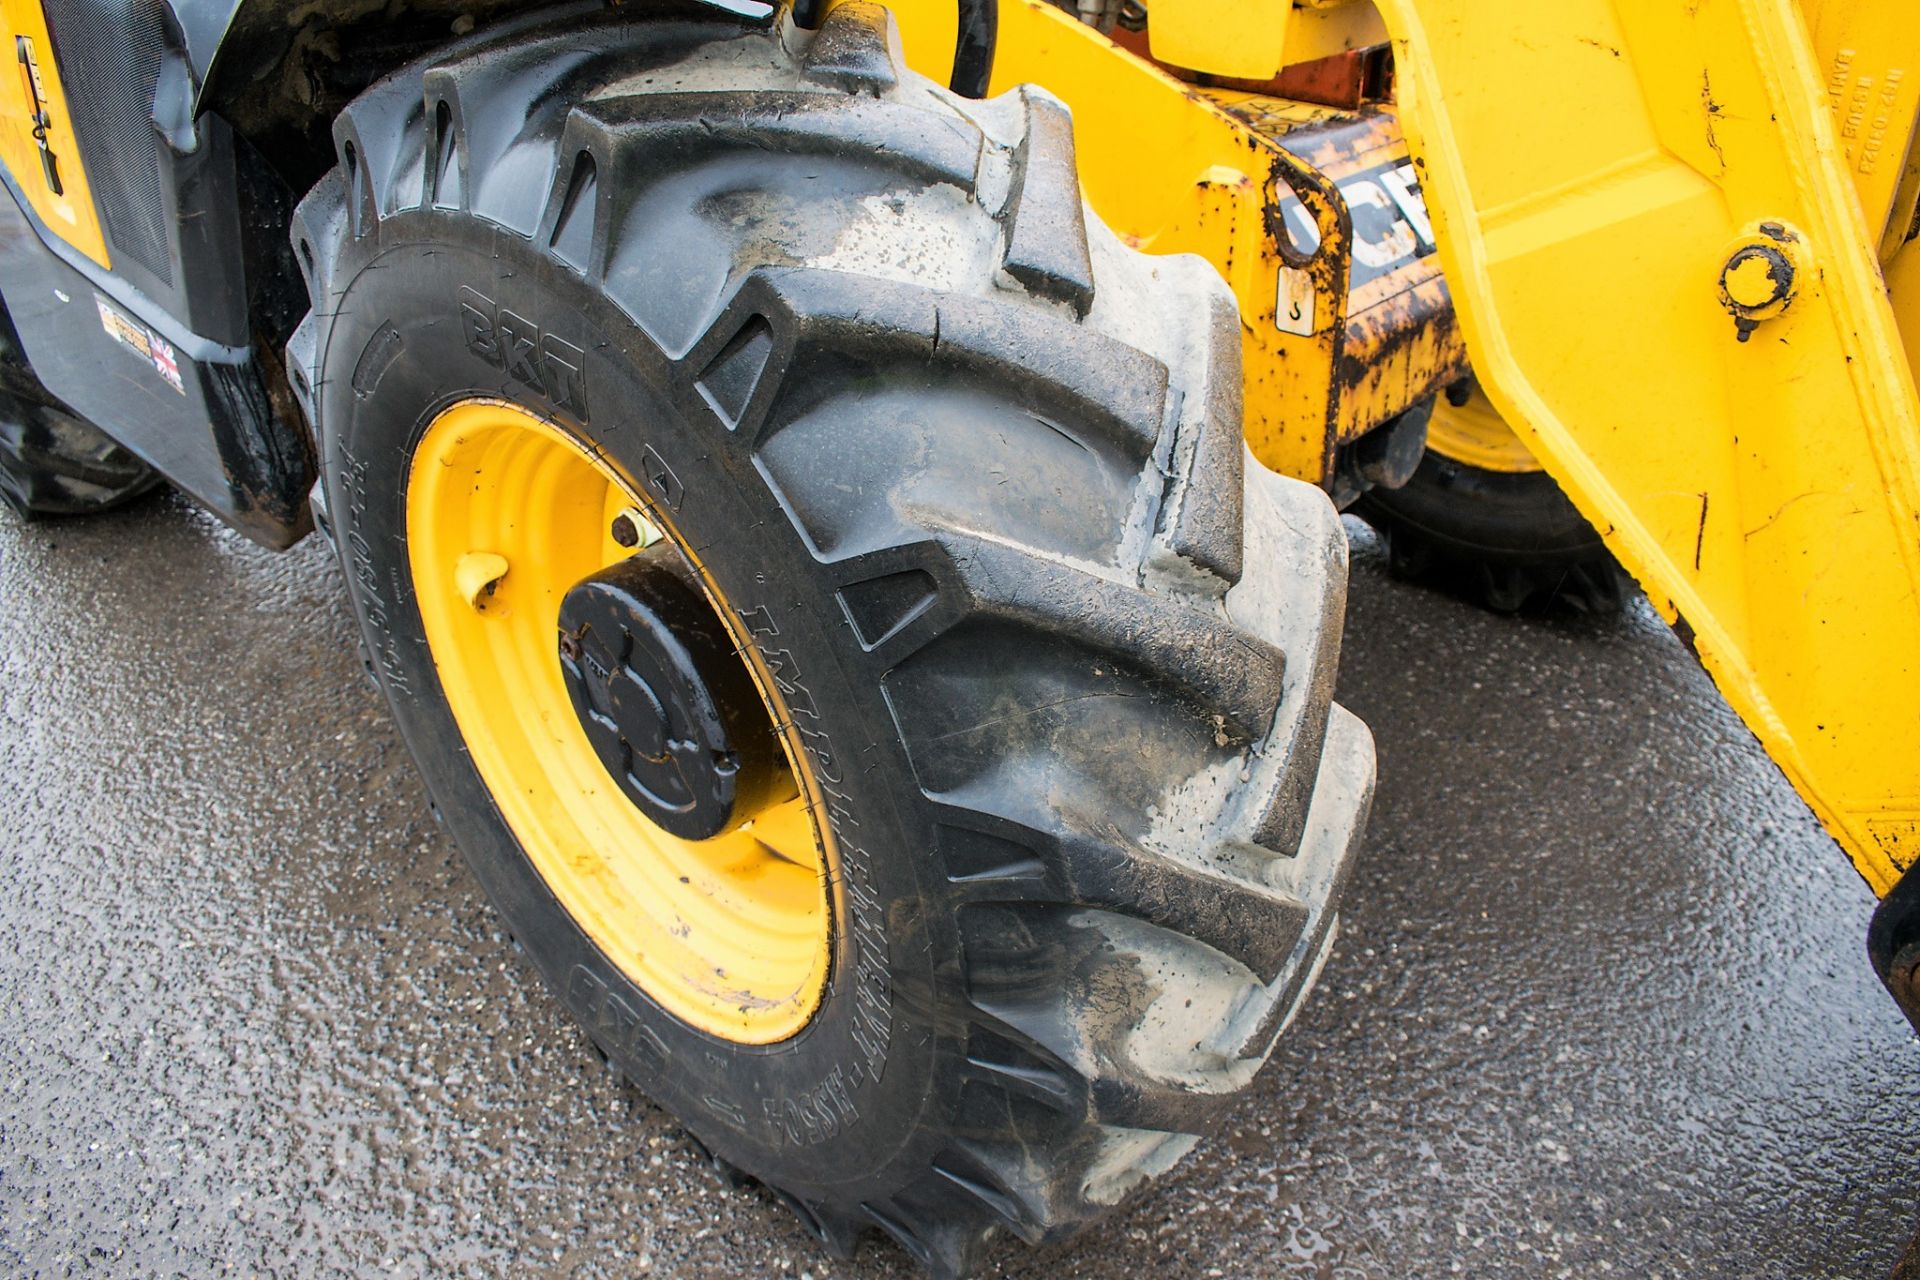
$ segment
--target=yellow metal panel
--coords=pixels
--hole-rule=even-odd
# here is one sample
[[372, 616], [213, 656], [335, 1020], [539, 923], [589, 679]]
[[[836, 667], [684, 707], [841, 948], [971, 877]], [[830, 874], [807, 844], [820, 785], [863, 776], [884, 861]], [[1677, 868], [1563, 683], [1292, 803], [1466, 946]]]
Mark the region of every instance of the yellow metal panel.
[[[1558, 0], [1553, 5], [1379, 0], [1395, 42], [1403, 118], [1420, 160], [1444, 263], [1477, 372], [1492, 398], [1645, 585], [1656, 608], [1685, 629], [1721, 689], [1880, 893], [1920, 854], [1920, 404], [1880, 274], [1828, 93], [1829, 74], [1791, 0]], [[1721, 268], [1742, 244], [1788, 244], [1800, 263], [1788, 307], [1743, 333], [1720, 299]], [[1878, 15], [1907, 14], [1903, 0], [1885, 0]]]
[[1816, 0], [1806, 5], [1808, 22], [1842, 150], [1860, 197], [1870, 236], [1877, 240], [1883, 257], [1889, 256], [1903, 243], [1913, 216], [1916, 192], [1920, 192], [1920, 157], [1913, 152], [1916, 118], [1920, 110], [1920, 23], [1910, 5], [1877, 0]]
[[[80, 155], [40, 0], [0, 0], [0, 56], [8, 65], [0, 71], [0, 159], [43, 222], [61, 238], [104, 268], [111, 263]], [[44, 153], [51, 155], [53, 168], [49, 169]]]
[[1905, 242], [1888, 264], [1885, 272], [1890, 300], [1903, 341], [1910, 367], [1920, 370], [1920, 240]]
[[1154, 57], [1175, 65], [1246, 79], [1263, 79], [1273, 76], [1281, 65], [1292, 10], [1292, 0], [1183, 0], [1154, 15], [1147, 32]]
[[1386, 32], [1376, 9], [1364, 0], [1320, 0], [1304, 5], [1288, 0], [1165, 0], [1153, 8], [1147, 33], [1154, 58], [1173, 66], [1234, 78], [1264, 80], [1273, 76], [1283, 67], [1385, 42]]

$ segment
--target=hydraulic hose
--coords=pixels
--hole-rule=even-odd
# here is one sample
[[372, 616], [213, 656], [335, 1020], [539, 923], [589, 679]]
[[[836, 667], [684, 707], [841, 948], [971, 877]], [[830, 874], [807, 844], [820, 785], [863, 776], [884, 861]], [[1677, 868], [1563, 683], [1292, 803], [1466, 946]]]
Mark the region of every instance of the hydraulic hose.
[[986, 96], [992, 73], [997, 35], [998, 0], [957, 0], [958, 26], [950, 89], [963, 97], [978, 99]]

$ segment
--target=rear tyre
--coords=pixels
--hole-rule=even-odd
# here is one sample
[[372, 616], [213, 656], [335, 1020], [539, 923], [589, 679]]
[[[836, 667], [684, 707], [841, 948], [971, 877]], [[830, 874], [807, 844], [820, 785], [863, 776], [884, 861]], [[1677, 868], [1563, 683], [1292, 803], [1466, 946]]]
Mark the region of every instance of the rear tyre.
[[1593, 528], [1476, 389], [1461, 405], [1440, 401], [1430, 422], [1427, 449], [1410, 480], [1403, 487], [1369, 489], [1355, 503], [1352, 510], [1384, 536], [1396, 575], [1443, 589], [1495, 611], [1509, 613], [1527, 609], [1604, 613], [1617, 611], [1632, 597], [1633, 585]]
[[[294, 230], [315, 307], [289, 347], [295, 385], [317, 427], [332, 528], [376, 671], [446, 823], [526, 951], [611, 1061], [681, 1119], [719, 1163], [764, 1181], [837, 1253], [878, 1228], [939, 1276], [965, 1273], [997, 1234], [1039, 1242], [1066, 1238], [1172, 1166], [1264, 1061], [1325, 956], [1374, 775], [1367, 731], [1330, 701], [1344, 603], [1345, 541], [1320, 492], [1247, 466], [1240, 428], [1237, 312], [1223, 282], [1198, 259], [1138, 256], [1082, 213], [1065, 108], [1034, 89], [967, 104], [905, 70], [885, 10], [850, 2], [812, 33], [709, 22], [569, 22], [486, 36], [380, 84], [337, 122], [340, 167], [303, 202]], [[818, 823], [780, 862], [816, 866], [816, 894], [757, 892], [782, 867], [750, 850], [703, 862], [705, 826], [660, 835], [618, 816], [621, 793], [675, 825], [624, 770], [639, 737], [581, 725], [567, 691], [583, 650], [520, 643], [625, 599], [633, 636], [692, 609], [656, 568], [698, 585], [760, 692], [795, 788]], [[701, 700], [667, 687], [737, 688], [705, 623], [673, 675], [652, 684], [670, 722]], [[792, 966], [684, 961], [738, 953], [740, 934], [711, 903], [791, 944]], [[706, 723], [745, 741], [737, 698]], [[602, 890], [629, 875], [652, 887], [623, 906]], [[816, 979], [799, 942], [817, 925], [826, 962]], [[628, 838], [580, 839], [596, 822]]]
[[45, 390], [27, 363], [9, 318], [0, 310], [0, 499], [21, 518], [82, 515], [111, 509], [147, 493], [159, 484], [159, 477], [148, 466], [87, 421], [75, 415]]

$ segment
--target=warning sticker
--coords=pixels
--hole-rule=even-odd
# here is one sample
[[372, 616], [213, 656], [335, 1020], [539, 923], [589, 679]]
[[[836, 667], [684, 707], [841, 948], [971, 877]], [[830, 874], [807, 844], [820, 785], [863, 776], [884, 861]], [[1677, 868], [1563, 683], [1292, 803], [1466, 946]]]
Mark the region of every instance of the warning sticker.
[[96, 295], [96, 303], [104, 330], [119, 343], [133, 350], [146, 359], [151, 360], [151, 346], [147, 329], [124, 314], [103, 298]]
[[172, 345], [96, 293], [96, 305], [104, 331], [118, 343], [142, 358], [178, 393], [185, 394], [178, 357]]

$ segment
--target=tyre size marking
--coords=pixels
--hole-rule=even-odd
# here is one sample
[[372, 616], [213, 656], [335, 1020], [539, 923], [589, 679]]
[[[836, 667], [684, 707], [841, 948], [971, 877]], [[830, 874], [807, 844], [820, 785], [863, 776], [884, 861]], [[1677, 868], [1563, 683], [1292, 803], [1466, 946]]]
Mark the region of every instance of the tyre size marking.
[[504, 372], [512, 381], [550, 402], [555, 408], [568, 411], [583, 424], [590, 421], [584, 372], [584, 354], [580, 348], [541, 330], [536, 324], [506, 309], [471, 288], [461, 286], [457, 302], [466, 344], [472, 353]]
[[[374, 636], [367, 641], [370, 653], [390, 691], [406, 696], [412, 693], [410, 682], [401, 664], [398, 642], [381, 590], [381, 576], [368, 542], [359, 529], [364, 523], [368, 505], [365, 464], [342, 448], [343, 465], [337, 478], [346, 498], [339, 527], [351, 577], [356, 586], [368, 629]], [[396, 581], [394, 599], [400, 598]]]
[[786, 705], [792, 725], [805, 742], [833, 835], [847, 918], [845, 931], [853, 944], [850, 1035], [858, 1056], [853, 1062], [832, 1068], [816, 1086], [784, 1098], [762, 1100], [766, 1116], [793, 1145], [811, 1145], [831, 1139], [859, 1115], [855, 1093], [864, 1082], [878, 1082], [885, 1070], [892, 1023], [889, 947], [882, 904], [873, 886], [872, 858], [858, 840], [860, 823], [854, 813], [834, 749], [791, 649], [777, 646], [780, 632], [766, 606], [737, 611], [741, 622], [755, 642]]
[[796, 1096], [762, 1099], [764, 1116], [773, 1125], [775, 1136], [794, 1146], [810, 1146], [836, 1138], [844, 1125], [858, 1120], [859, 1115], [848, 1088], [846, 1076], [841, 1067], [835, 1065], [817, 1087]]

